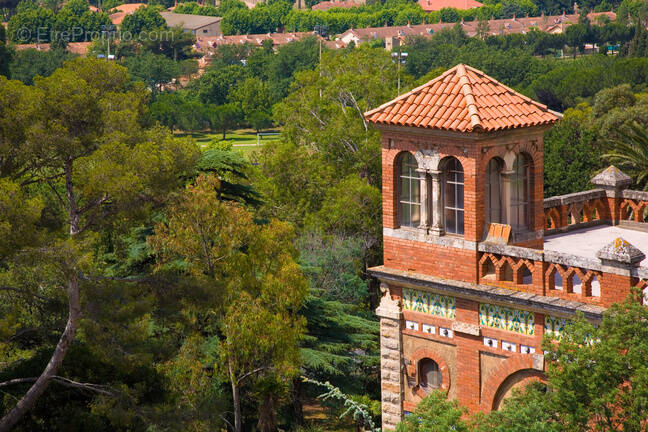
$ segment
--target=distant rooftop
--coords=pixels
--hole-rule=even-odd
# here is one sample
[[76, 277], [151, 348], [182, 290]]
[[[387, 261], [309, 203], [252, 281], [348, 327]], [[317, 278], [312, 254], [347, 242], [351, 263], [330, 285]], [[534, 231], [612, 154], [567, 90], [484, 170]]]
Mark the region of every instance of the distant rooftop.
[[221, 17], [206, 16], [187, 14], [180, 14], [172, 12], [160, 12], [160, 14], [165, 20], [168, 26], [172, 27], [180, 25], [185, 29], [195, 30], [217, 22], [221, 21]]
[[120, 25], [126, 16], [132, 14], [141, 7], [145, 7], [148, 6], [144, 3], [130, 3], [126, 4], [122, 4], [110, 10], [115, 12], [109, 15], [109, 19], [110, 17], [112, 23], [116, 25]]
[[319, 3], [311, 7], [312, 10], [323, 10], [321, 11], [327, 10], [331, 8], [347, 8], [356, 7], [362, 5], [353, 0], [339, 1], [330, 1], [326, 0]]
[[476, 0], [418, 0], [418, 3], [424, 11], [428, 12], [433, 11], [438, 11], [444, 8], [455, 8], [460, 10], [464, 10], [481, 7], [484, 5]]

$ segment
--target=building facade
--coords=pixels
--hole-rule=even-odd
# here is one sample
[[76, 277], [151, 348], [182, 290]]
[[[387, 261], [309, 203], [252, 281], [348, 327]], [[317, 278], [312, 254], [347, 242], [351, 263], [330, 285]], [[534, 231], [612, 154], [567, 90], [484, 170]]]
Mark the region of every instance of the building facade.
[[221, 35], [220, 25], [222, 18], [220, 17], [207, 16], [173, 13], [175, 12], [159, 12], [169, 27], [181, 26], [185, 32], [190, 32], [196, 36], [205, 37], [213, 37]]
[[364, 115], [382, 134], [382, 150], [384, 265], [369, 269], [381, 282], [383, 298], [376, 312], [380, 318], [383, 430], [390, 430], [432, 390], [441, 389], [474, 412], [496, 410], [513, 389], [544, 377], [544, 359], [541, 342], [545, 334], [558, 338], [564, 325], [578, 312], [597, 323], [608, 306], [627, 297], [633, 285], [645, 287], [648, 276], [644, 253], [623, 239], [628, 237], [641, 249], [648, 250], [648, 233], [643, 227], [648, 210], [648, 193], [627, 190], [631, 179], [612, 166], [592, 180], [595, 188], [586, 192], [543, 199], [543, 135], [561, 116], [467, 65], [459, 65], [430, 82]]

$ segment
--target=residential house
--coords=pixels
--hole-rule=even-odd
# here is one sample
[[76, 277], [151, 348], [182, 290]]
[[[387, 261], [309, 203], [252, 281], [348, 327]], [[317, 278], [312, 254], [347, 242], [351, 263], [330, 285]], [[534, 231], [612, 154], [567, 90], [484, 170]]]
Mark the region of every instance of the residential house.
[[190, 32], [197, 36], [208, 37], [213, 37], [221, 35], [220, 23], [222, 19], [221, 17], [206, 16], [187, 14], [180, 14], [165, 11], [160, 13], [169, 27], [174, 27], [180, 25], [185, 31]]

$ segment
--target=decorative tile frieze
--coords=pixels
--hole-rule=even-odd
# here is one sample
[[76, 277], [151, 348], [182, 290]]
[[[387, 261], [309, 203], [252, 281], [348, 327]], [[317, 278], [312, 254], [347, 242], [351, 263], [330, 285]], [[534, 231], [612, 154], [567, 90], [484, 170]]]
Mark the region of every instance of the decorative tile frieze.
[[544, 333], [555, 339], [560, 340], [562, 336], [563, 331], [568, 322], [568, 320], [564, 318], [547, 315], [545, 317]]
[[418, 312], [450, 319], [454, 319], [456, 311], [455, 299], [456, 298], [413, 289], [403, 288], [403, 309]]
[[534, 330], [535, 318], [533, 312], [509, 308], [502, 306], [482, 303], [479, 310], [480, 320], [480, 325], [484, 327], [489, 327], [518, 333], [526, 335], [534, 335]]

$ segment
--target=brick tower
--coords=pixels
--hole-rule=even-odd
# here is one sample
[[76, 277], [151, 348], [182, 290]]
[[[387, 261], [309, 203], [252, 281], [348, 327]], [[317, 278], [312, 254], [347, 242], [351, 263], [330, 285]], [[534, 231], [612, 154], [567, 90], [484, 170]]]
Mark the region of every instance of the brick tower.
[[595, 323], [608, 305], [625, 297], [633, 285], [647, 286], [648, 268], [642, 267], [643, 253], [620, 237], [630, 238], [648, 251], [648, 233], [639, 230], [648, 214], [648, 193], [625, 190], [630, 179], [613, 166], [592, 180], [598, 188], [581, 193], [543, 199], [543, 135], [561, 116], [471, 67], [460, 64], [437, 78], [365, 114], [366, 119], [382, 132], [382, 150], [384, 265], [369, 270], [380, 280], [384, 296], [376, 312], [381, 320], [381, 362], [383, 429], [388, 431], [430, 391], [441, 388], [472, 411], [497, 409], [513, 388], [544, 377], [544, 359], [540, 346], [545, 332], [559, 339], [562, 327], [579, 310]]

